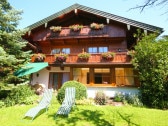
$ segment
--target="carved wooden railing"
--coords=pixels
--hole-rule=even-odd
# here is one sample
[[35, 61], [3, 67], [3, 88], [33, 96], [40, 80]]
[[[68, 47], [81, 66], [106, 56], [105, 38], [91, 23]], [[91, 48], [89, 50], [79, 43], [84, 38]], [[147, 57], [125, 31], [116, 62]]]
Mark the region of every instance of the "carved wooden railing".
[[[132, 58], [128, 55], [127, 54], [126, 52], [119, 52], [121, 53], [116, 53], [113, 59], [111, 60], [104, 60], [101, 55], [102, 54], [91, 54], [90, 58], [87, 61], [83, 61], [79, 60], [78, 55], [79, 54], [69, 54], [65, 62], [68, 63], [75, 63], [73, 64], [77, 63], [78, 64], [83, 62], [88, 63], [129, 63], [131, 59]], [[46, 54], [46, 58], [45, 58], [44, 62], [49, 62], [47, 63], [51, 64], [55, 63], [55, 56], [53, 55]], [[35, 57], [33, 56], [31, 60], [33, 63], [35, 58]]]
[[77, 31], [73, 31], [68, 27], [63, 27], [61, 31], [59, 32], [52, 32], [52, 31], [49, 33], [47, 38], [56, 38], [60, 37], [58, 38], [65, 37], [71, 37], [84, 36], [82, 37], [87, 36], [108, 36], [108, 33], [106, 25], [103, 29], [97, 30], [91, 30], [91, 28], [87, 26], [84, 26], [81, 30]]

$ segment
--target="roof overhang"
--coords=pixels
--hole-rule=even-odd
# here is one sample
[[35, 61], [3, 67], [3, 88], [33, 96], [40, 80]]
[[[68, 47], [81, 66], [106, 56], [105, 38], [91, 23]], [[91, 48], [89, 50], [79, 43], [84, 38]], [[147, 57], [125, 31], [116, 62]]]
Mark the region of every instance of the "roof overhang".
[[29, 31], [30, 31], [39, 27], [43, 25], [45, 28], [47, 25], [47, 23], [57, 18], [59, 18], [59, 17], [71, 12], [74, 11], [74, 13], [78, 13], [78, 10], [81, 10], [85, 12], [100, 16], [106, 18], [110, 23], [110, 20], [118, 22], [125, 24], [130, 27], [135, 27], [139, 28], [153, 32], [158, 32], [160, 35], [163, 31], [163, 28], [162, 28], [155, 26], [140, 22], [126, 18], [112, 14], [102, 11], [88, 7], [82, 5], [76, 4], [73, 5], [54, 14], [39, 21], [27, 27], [28, 29], [29, 27]]

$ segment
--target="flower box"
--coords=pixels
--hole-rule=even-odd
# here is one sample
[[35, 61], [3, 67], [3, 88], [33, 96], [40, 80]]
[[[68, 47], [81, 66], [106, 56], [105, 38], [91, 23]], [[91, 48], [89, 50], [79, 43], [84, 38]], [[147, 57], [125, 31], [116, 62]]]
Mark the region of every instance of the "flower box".
[[51, 31], [56, 32], [60, 32], [62, 28], [61, 26], [51, 26], [50, 29]]
[[90, 24], [91, 29], [99, 30], [104, 28], [104, 24], [103, 24], [94, 23]]
[[101, 54], [102, 58], [103, 59], [108, 60], [112, 60], [114, 58], [115, 54], [114, 52], [105, 52]]
[[68, 56], [68, 54], [61, 53], [59, 54], [55, 54], [56, 63], [61, 63], [65, 62]]
[[90, 57], [91, 56], [90, 53], [83, 52], [78, 54], [78, 59], [81, 61], [88, 61], [88, 60]]
[[76, 25], [72, 25], [68, 27], [73, 31], [78, 31], [82, 29], [83, 27], [83, 25], [75, 24]]
[[39, 54], [33, 54], [34, 58], [34, 62], [44, 62], [45, 58], [46, 58], [45, 54], [37, 53]]

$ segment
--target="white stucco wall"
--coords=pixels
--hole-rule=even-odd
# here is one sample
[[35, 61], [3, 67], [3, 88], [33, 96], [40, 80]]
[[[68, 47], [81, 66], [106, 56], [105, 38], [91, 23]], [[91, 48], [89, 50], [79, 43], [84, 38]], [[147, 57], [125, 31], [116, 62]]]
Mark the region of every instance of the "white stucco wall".
[[[106, 96], [110, 97], [114, 97], [117, 92], [125, 93], [130, 94], [137, 94], [139, 92], [138, 88], [128, 87], [87, 87], [87, 90], [88, 98], [94, 98], [97, 91], [105, 91], [103, 92], [107, 95]], [[45, 68], [35, 73], [33, 73], [33, 80], [31, 82], [32, 86], [33, 85], [37, 83], [43, 84], [47, 87], [45, 88], [48, 88], [49, 78], [49, 72], [70, 72], [70, 68], [69, 67], [65, 67], [64, 70], [61, 70], [60, 67], [51, 67], [51, 69], [49, 70]], [[39, 74], [39, 76], [36, 75]]]
[[[48, 89], [49, 77], [49, 73], [52, 72], [70, 72], [70, 68], [68, 67], [64, 67], [64, 70], [61, 70], [60, 67], [51, 67], [51, 69], [49, 70], [46, 68], [43, 69], [35, 73], [33, 73], [33, 80], [31, 82], [32, 85], [37, 84], [35, 83], [44, 84]], [[37, 76], [38, 73], [39, 76]]]
[[138, 94], [139, 91], [138, 88], [128, 87], [88, 87], [87, 90], [88, 98], [94, 98], [97, 91], [103, 91], [106, 95], [106, 96], [110, 97], [114, 97], [116, 93], [120, 92], [121, 93], [126, 94], [124, 93], [129, 94]]

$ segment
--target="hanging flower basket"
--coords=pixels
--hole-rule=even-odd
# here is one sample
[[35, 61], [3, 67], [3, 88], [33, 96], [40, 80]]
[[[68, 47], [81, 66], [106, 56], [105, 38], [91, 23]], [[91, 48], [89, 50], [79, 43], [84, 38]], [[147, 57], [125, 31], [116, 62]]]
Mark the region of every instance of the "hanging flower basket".
[[46, 58], [45, 54], [37, 53], [39, 54], [35, 54], [33, 55], [34, 57], [34, 62], [44, 62], [45, 58]]
[[78, 54], [78, 59], [81, 61], [88, 61], [89, 57], [90, 59], [91, 54], [89, 53], [83, 52]]
[[115, 54], [114, 52], [105, 52], [101, 54], [102, 58], [103, 59], [108, 60], [112, 60], [114, 58]]
[[83, 25], [76, 24], [74, 25], [69, 26], [69, 28], [73, 31], [80, 31], [83, 27]]
[[61, 53], [59, 54], [55, 54], [56, 62], [57, 63], [61, 63], [65, 62], [68, 56], [68, 54]]
[[61, 26], [51, 26], [50, 29], [51, 31], [56, 32], [60, 32], [62, 28]]
[[103, 29], [104, 28], [104, 24], [93, 23], [91, 24], [90, 25], [91, 29], [98, 30]]

